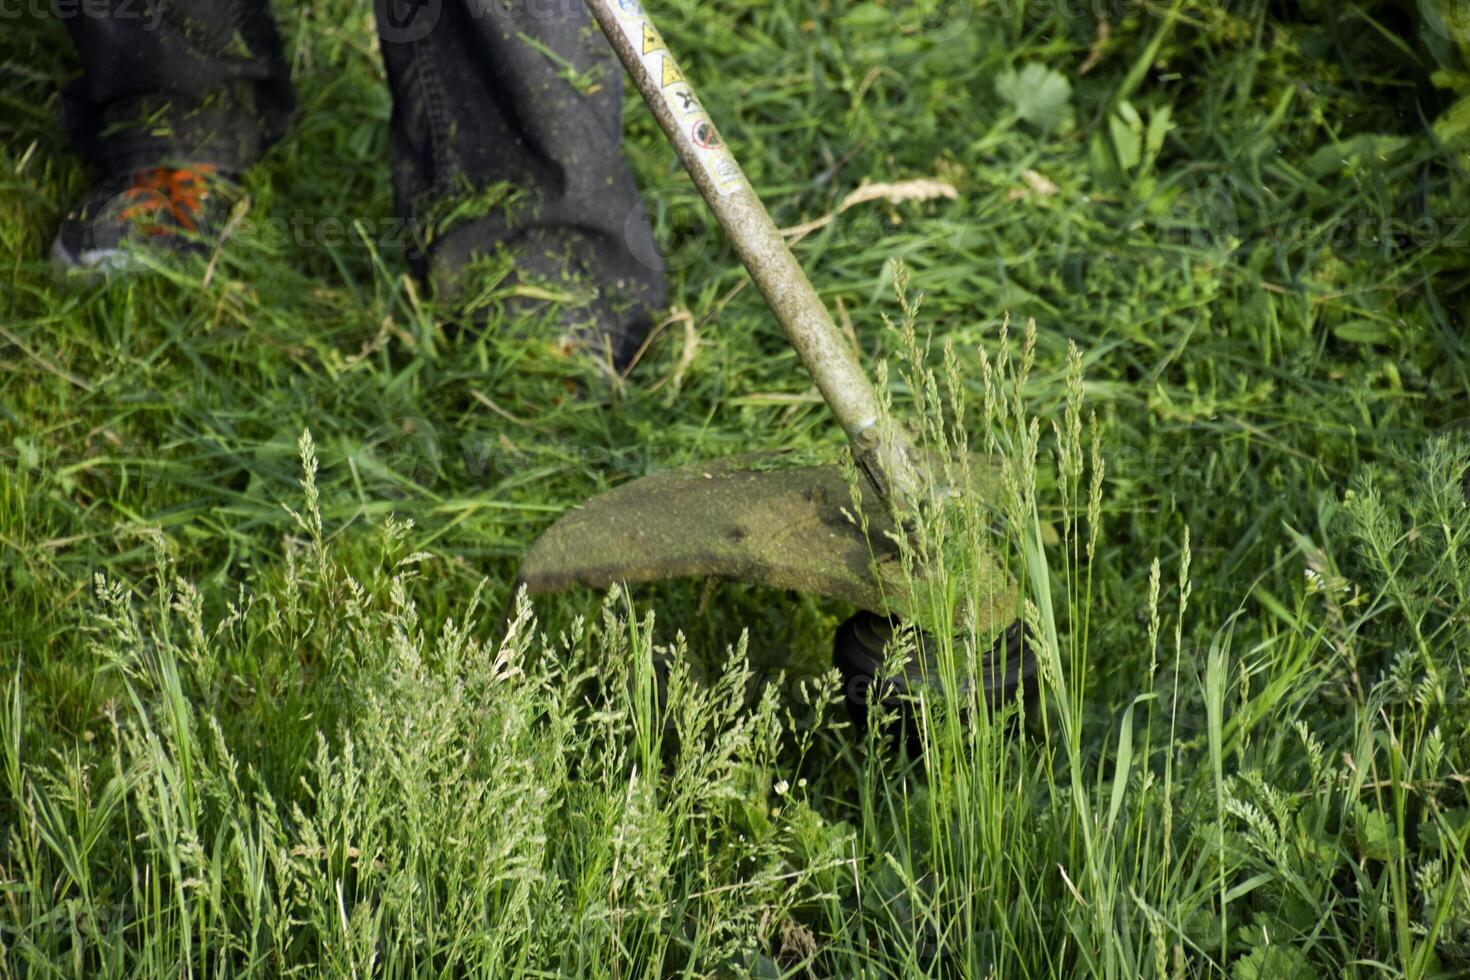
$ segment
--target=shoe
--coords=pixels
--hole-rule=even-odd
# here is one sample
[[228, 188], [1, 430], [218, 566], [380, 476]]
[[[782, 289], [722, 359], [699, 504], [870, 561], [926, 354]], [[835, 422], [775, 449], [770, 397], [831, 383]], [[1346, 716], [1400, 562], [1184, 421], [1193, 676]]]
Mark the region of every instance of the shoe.
[[138, 254], [141, 250], [207, 255], [212, 250], [238, 190], [238, 182], [211, 164], [145, 167], [111, 178], [98, 185], [62, 222], [51, 249], [52, 262], [68, 271], [112, 272], [134, 270], [142, 266]]
[[[652, 327], [652, 306], [663, 304], [662, 280], [653, 288], [639, 278], [614, 269], [592, 240], [575, 232], [535, 230], [498, 246], [511, 267], [484, 255], [475, 239], [466, 236], [442, 240], [429, 250], [427, 274], [437, 300], [462, 310], [462, 321], [483, 326], [497, 310], [510, 330], [522, 327], [544, 337], [553, 349], [564, 355], [585, 354], [621, 373], [629, 367]], [[482, 274], [489, 273], [489, 288], [484, 288]]]

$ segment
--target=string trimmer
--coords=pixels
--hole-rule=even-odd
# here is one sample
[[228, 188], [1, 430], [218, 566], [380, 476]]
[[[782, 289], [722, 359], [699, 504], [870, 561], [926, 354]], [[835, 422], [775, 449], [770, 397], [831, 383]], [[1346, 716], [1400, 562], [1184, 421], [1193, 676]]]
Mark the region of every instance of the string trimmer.
[[[955, 490], [936, 478], [937, 471], [899, 423], [881, 412], [878, 394], [714, 125], [667, 46], [638, 0], [585, 0], [589, 8], [745, 266], [846, 436], [860, 474], [861, 512], [869, 519], [866, 532], [852, 521], [853, 492], [839, 465], [781, 467], [768, 456], [719, 461], [633, 480], [570, 511], [533, 543], [518, 578], [534, 594], [579, 584], [597, 588], [694, 576], [713, 576], [844, 600], [862, 611], [838, 631], [836, 661], [848, 678], [850, 696], [877, 672], [895, 617], [923, 620], [922, 585], [927, 571], [901, 562], [897, 515], [912, 515]], [[1011, 581], [989, 555], [977, 555], [978, 579], [984, 588], [975, 635], [997, 639], [975, 678], [989, 694], [1009, 696], [1030, 677], [1032, 664], [1023, 653]], [[922, 665], [911, 664], [897, 681], [900, 688], [921, 682]]]

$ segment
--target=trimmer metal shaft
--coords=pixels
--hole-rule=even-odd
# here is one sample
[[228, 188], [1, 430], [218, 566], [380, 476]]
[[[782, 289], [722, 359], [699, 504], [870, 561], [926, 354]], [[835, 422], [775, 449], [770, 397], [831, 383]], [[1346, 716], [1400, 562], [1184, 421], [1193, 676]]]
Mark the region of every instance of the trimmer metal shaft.
[[702, 195], [723, 228], [839, 424], [849, 438], [857, 462], [883, 496], [907, 512], [920, 502], [926, 483], [920, 459], [907, 435], [893, 420], [880, 418], [878, 395], [854, 352], [849, 346], [717, 130], [661, 36], [638, 0], [586, 0], [587, 4]]

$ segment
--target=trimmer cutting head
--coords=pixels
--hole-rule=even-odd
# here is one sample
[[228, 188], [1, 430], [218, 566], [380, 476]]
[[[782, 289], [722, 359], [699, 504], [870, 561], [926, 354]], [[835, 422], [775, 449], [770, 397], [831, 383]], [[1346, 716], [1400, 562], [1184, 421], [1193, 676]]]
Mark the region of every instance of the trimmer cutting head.
[[[976, 599], [977, 622], [962, 625], [943, 613], [969, 606], [929, 577], [933, 567], [903, 559], [892, 514], [862, 477], [852, 483], [838, 465], [783, 465], [792, 454], [768, 453], [718, 461], [643, 477], [596, 497], [565, 514], [532, 545], [517, 578], [531, 593], [552, 592], [579, 585], [602, 590], [616, 583], [644, 583], [688, 577], [715, 577], [841, 600], [859, 609], [838, 631], [833, 655], [855, 723], [864, 725], [871, 691], [886, 708], [898, 709], [903, 737], [913, 739], [912, 699], [939, 691], [931, 641], [924, 635], [900, 671], [888, 677], [882, 667], [901, 619], [931, 626], [972, 628], [984, 654], [964, 668], [961, 691], [977, 690], [991, 710], [1018, 697], [1033, 700], [1036, 688], [1035, 661], [1017, 619], [1015, 585], [992, 555], [967, 551], [963, 589]], [[986, 471], [977, 457], [971, 468], [984, 484]]]
[[603, 589], [617, 582], [638, 583], [688, 577], [717, 577], [840, 599], [862, 608], [883, 609], [902, 585], [891, 521], [872, 494], [864, 502], [872, 524], [868, 537], [855, 525], [853, 495], [838, 465], [780, 468], [786, 454], [774, 453], [718, 461], [647, 476], [603, 494], [568, 512], [533, 543], [518, 576], [532, 593], [558, 590], [576, 584]]
[[[723, 460], [643, 477], [596, 497], [565, 514], [532, 545], [517, 578], [533, 595], [579, 585], [602, 589], [617, 583], [643, 583], [689, 577], [715, 577], [841, 600], [866, 611], [924, 620], [926, 569], [911, 562], [905, 569], [891, 512], [863, 478], [855, 480], [857, 495], [839, 465], [784, 465], [792, 454], [770, 453]], [[982, 596], [979, 627], [987, 636], [1014, 618], [1014, 585], [992, 555], [973, 556], [972, 588]]]

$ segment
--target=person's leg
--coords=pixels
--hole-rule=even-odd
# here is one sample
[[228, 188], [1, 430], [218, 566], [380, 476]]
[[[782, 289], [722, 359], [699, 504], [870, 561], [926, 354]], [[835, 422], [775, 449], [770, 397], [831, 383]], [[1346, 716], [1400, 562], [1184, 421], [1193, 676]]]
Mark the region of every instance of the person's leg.
[[82, 62], [83, 74], [63, 92], [68, 129], [75, 145], [109, 176], [164, 162], [210, 163], [224, 171], [239, 172], [249, 166], [285, 130], [294, 102], [281, 44], [266, 0], [89, 0], [66, 9], [65, 20]]
[[283, 133], [294, 104], [289, 75], [267, 0], [89, 0], [57, 10], [65, 19], [81, 59], [84, 74], [62, 92], [68, 129], [75, 146], [103, 172], [99, 184], [64, 218], [52, 247], [53, 261], [67, 269], [120, 269], [133, 267], [137, 246], [197, 251], [207, 246], [215, 223], [227, 211], [234, 177], [254, 162]]
[[[596, 288], [598, 296], [589, 332], [606, 341], [615, 364], [625, 364], [647, 331], [650, 312], [665, 303], [664, 275], [637, 190], [620, 150], [621, 67], [579, 0], [376, 0], [381, 44], [394, 100], [391, 130], [395, 190], [401, 212], [414, 219], [428, 247], [421, 268], [442, 296], [454, 293], [456, 276], [475, 255], [492, 255], [502, 246], [515, 258], [518, 275], [531, 278], [576, 277]], [[487, 210], [452, 206], [502, 183], [515, 188], [514, 204]]]

